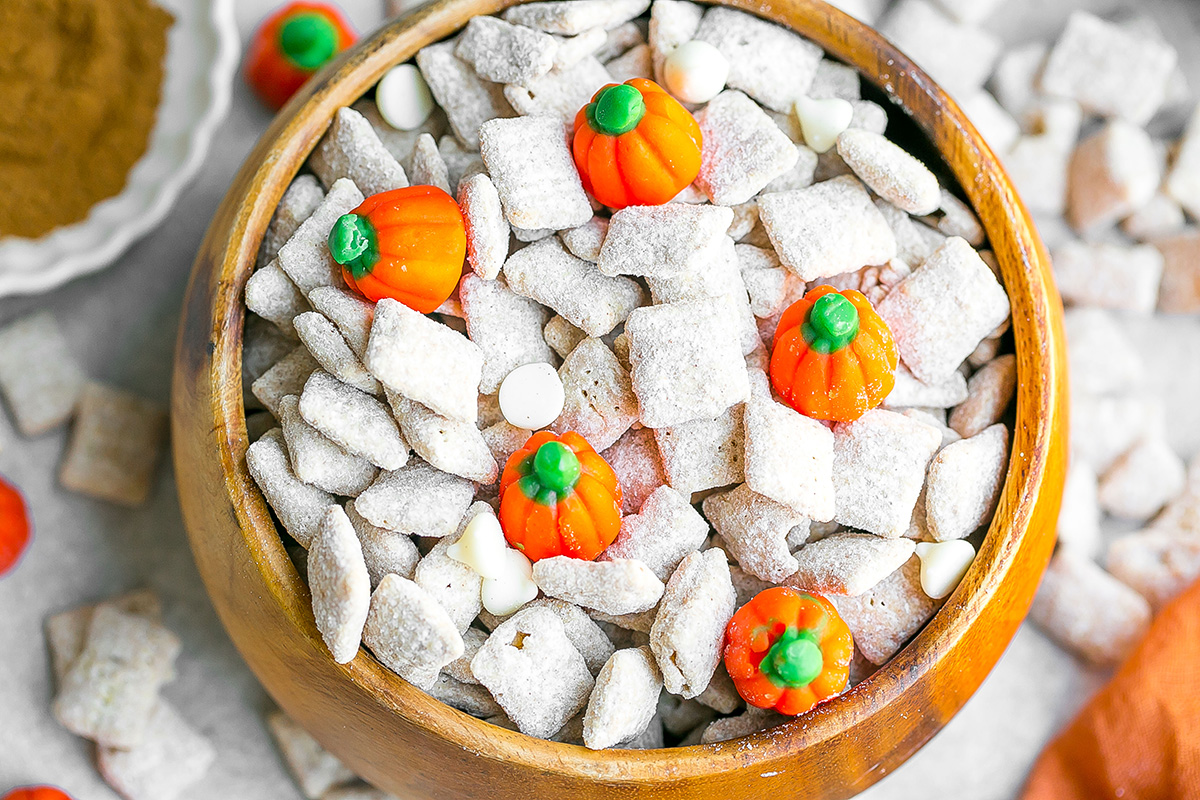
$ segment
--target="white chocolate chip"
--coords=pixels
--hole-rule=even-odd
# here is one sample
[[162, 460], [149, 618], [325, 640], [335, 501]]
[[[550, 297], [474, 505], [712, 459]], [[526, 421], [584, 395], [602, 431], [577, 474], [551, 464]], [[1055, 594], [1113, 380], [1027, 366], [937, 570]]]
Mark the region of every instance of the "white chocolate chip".
[[379, 82], [376, 88], [376, 103], [379, 113], [388, 124], [397, 129], [407, 131], [416, 129], [424, 123], [434, 109], [434, 102], [429, 88], [417, 67], [407, 63], [396, 66], [389, 70]]
[[816, 99], [802, 96], [795, 101], [795, 112], [805, 139], [805, 144], [818, 153], [824, 153], [830, 150], [835, 144], [839, 135], [849, 127], [854, 113], [854, 108], [849, 101], [839, 98]]
[[501, 617], [508, 616], [538, 596], [539, 589], [532, 579], [532, 567], [528, 558], [517, 550], [506, 547], [496, 562], [498, 575], [486, 578], [482, 584], [481, 597], [484, 608], [491, 614]]
[[475, 515], [467, 525], [459, 539], [447, 548], [447, 556], [466, 565], [484, 578], [502, 578], [505, 570], [503, 553], [507, 548], [506, 541], [497, 517], [491, 513], [481, 513]]
[[511, 371], [504, 379], [499, 390], [499, 404], [506, 421], [518, 428], [536, 430], [546, 427], [556, 420], [562, 412], [565, 400], [564, 388], [556, 370], [550, 364], [539, 362], [522, 365]]
[[939, 599], [947, 596], [955, 589], [966, 573], [975, 557], [974, 547], [967, 541], [959, 539], [941, 542], [921, 542], [916, 545], [916, 553], [921, 562], [920, 579], [922, 589], [930, 598]]
[[717, 48], [705, 41], [689, 41], [674, 49], [666, 59], [663, 66], [664, 81], [669, 92], [681, 101], [689, 103], [705, 103], [717, 96], [725, 87], [729, 71], [729, 62]]

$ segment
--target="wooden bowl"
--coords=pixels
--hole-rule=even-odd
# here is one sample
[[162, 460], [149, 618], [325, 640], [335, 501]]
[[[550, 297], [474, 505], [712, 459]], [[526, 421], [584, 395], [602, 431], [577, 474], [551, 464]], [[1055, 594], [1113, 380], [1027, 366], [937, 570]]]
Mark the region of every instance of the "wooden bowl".
[[937, 149], [980, 217], [999, 261], [1012, 306], [1019, 381], [1011, 462], [995, 519], [971, 570], [951, 598], [914, 640], [868, 681], [795, 721], [743, 739], [697, 747], [640, 751], [602, 751], [539, 740], [482, 722], [434, 700], [385, 669], [364, 650], [347, 666], [332, 662], [314, 624], [307, 587], [289, 560], [265, 503], [243, 463], [248, 444], [241, 390], [242, 296], [262, 236], [280, 196], [337, 111], [369, 90], [387, 68], [462, 27], [471, 16], [499, 12], [515, 0], [442, 0], [390, 24], [333, 65], [280, 115], [245, 162], [212, 223], [194, 266], [179, 335], [173, 397], [174, 454], [183, 513], [199, 569], [223, 623], [249, 665], [280, 706], [363, 778], [404, 798], [667, 798], [843, 798], [857, 793], [893, 770], [935, 734], [969, 698], [1003, 652], [1025, 614], [1052, 548], [1065, 465], [1065, 360], [1060, 305], [1043, 245], [1004, 171], [960, 110], [923, 72], [875, 32], [817, 0], [719, 0], [792, 28], [860, 71], [869, 82], [893, 95]]

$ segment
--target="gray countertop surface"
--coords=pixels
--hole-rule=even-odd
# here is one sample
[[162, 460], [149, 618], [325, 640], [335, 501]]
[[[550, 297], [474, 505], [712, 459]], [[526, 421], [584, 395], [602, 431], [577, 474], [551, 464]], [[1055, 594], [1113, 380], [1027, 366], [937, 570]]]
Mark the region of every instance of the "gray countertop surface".
[[[243, 663], [218, 622], [195, 569], [182, 526], [171, 465], [166, 457], [149, 504], [131, 511], [69, 493], [58, 485], [57, 472], [65, 444], [65, 430], [30, 440], [16, 435], [5, 415], [0, 415], [0, 473], [26, 493], [36, 527], [35, 541], [18, 569], [0, 582], [0, 790], [19, 785], [46, 782], [64, 787], [78, 800], [116, 800], [92, 767], [92, 746], [58, 727], [49, 714], [52, 686], [41, 625], [46, 615], [141, 586], [151, 586], [163, 597], [166, 622], [184, 641], [177, 679], [166, 687], [164, 695], [217, 744], [218, 759], [206, 780], [186, 793], [188, 800], [301, 800], [261, 721], [272, 704]], [[238, 78], [231, 112], [217, 135], [203, 169], [167, 219], [109, 269], [40, 297], [0, 299], [0, 325], [32, 309], [47, 308], [55, 314], [75, 355], [91, 377], [168, 403], [175, 332], [191, 263], [209, 221], [242, 160], [270, 120]], [[950, 795], [982, 799], [1015, 797], [1036, 754], [1105, 679], [1105, 673], [1083, 668], [1029, 624], [1023, 626], [997, 667], [959, 715], [924, 749], [860, 798], [883, 800]], [[1151, 387], [1166, 400], [1172, 442], [1188, 458], [1200, 448], [1200, 363], [1200, 320], [1156, 318], [1129, 322], [1129, 328], [1149, 362]], [[1101, 12], [1131, 7], [1153, 15], [1178, 49], [1193, 88], [1200, 88], [1200, 4], [1184, 0], [1010, 0], [987, 25], [1011, 42], [1053, 37], [1072, 7], [1086, 7]], [[342, 4], [362, 31], [382, 21], [382, 0], [344, 0]], [[236, 0], [239, 26], [244, 42], [258, 19], [277, 3], [267, 0]]]

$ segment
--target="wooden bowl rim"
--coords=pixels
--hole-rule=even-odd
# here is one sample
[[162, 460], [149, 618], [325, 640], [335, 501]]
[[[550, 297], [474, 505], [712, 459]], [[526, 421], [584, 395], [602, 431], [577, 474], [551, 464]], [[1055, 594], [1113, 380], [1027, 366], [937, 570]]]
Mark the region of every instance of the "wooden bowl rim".
[[[1018, 551], [1054, 531], [1028, 529], [1055, 437], [1062, 437], [1065, 421], [1055, 408], [1066, 378], [1054, 355], [1062, 351], [1061, 310], [1044, 249], [1025, 210], [997, 160], [959, 108], [914, 63], [872, 29], [831, 7], [822, 8], [826, 27], [801, 32], [788, 23], [786, 12], [825, 5], [818, 0], [699, 0], [751, 12], [797, 32], [852, 67], [912, 115], [960, 183], [981, 220], [998, 259], [1011, 298], [1017, 285], [1027, 288], [1030, 296], [1020, 309], [1014, 300], [1013, 328], [1029, 336], [1030, 346], [1018, 355], [1017, 423], [1010, 458], [1001, 504], [976, 559], [964, 581], [924, 628], [868, 680], [806, 715], [769, 730], [725, 742], [681, 748], [600, 751], [528, 737], [457, 711], [404, 682], [363, 650], [340, 671], [379, 704], [475, 754], [583, 779], [651, 782], [706, 775], [751, 763], [766, 763], [847, 732], [894, 702], [936, 664], [938, 652], [963, 639], [982, 608], [1001, 592]], [[241, 198], [217, 283], [212, 317], [215, 336], [210, 353], [236, 353], [236, 359], [212, 358], [212, 379], [215, 386], [241, 381], [241, 344], [244, 316], [242, 289], [253, 268], [261, 237], [287, 183], [299, 170], [340, 104], [330, 96], [329, 86], [353, 85], [355, 97], [365, 95], [391, 65], [409, 60], [420, 47], [444, 38], [475, 16], [534, 0], [490, 0], [482, 13], [476, 0], [440, 0], [391, 22], [330, 66], [281, 113], [262, 140], [272, 139], [274, 157], [242, 169], [254, 173], [253, 185], [278, 188]], [[250, 552], [281, 610], [302, 635], [319, 642], [306, 586], [289, 559], [265, 502], [243, 460], [248, 442], [241, 393], [234, 392], [224, 400], [214, 392], [215, 428], [231, 503]], [[903, 104], [898, 89], [907, 86], [928, 99], [934, 114], [952, 123], [953, 136], [947, 140]], [[978, 170], [958, 169], [963, 160], [948, 157], [947, 148], [961, 148]], [[859, 55], [838, 44], [835, 33], [864, 45]], [[980, 206], [985, 195], [996, 199], [996, 214]], [[871, 53], [878, 64], [878, 79], [868, 70]], [[949, 698], [956, 711], [967, 698]]]

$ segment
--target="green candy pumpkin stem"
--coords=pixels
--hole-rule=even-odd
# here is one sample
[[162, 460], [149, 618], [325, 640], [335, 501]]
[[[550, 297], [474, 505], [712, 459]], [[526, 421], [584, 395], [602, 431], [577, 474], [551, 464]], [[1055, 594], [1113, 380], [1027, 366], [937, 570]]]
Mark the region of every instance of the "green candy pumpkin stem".
[[821, 674], [824, 668], [823, 655], [814, 632], [788, 627], [772, 645], [761, 662], [759, 669], [765, 675], [776, 685], [789, 688], [800, 688], [809, 684]]
[[831, 292], [819, 298], [810, 310], [808, 318], [802, 327], [802, 333], [809, 346], [818, 353], [826, 354], [838, 351], [849, 344], [857, 335], [859, 327], [859, 312], [847, 298], [837, 292]]
[[646, 113], [646, 107], [640, 91], [634, 87], [626, 84], [619, 84], [604, 88], [599, 92], [594, 101], [587, 106], [586, 113], [591, 127], [599, 134], [611, 136], [619, 136], [636, 128]]
[[315, 71], [327, 62], [337, 51], [338, 33], [329, 20], [319, 14], [309, 13], [301, 13], [288, 20], [280, 30], [280, 49], [285, 57], [304, 70]]
[[347, 267], [356, 279], [361, 278], [373, 268], [378, 259], [378, 243], [376, 231], [368, 219], [357, 214], [349, 213], [338, 218], [331, 230], [328, 240], [329, 250], [335, 262]]
[[571, 493], [580, 477], [581, 467], [578, 457], [566, 445], [556, 441], [550, 441], [541, 445], [533, 456], [527, 460], [522, 471], [527, 473], [519, 482], [523, 492], [529, 497], [545, 505], [555, 505], [560, 498]]

